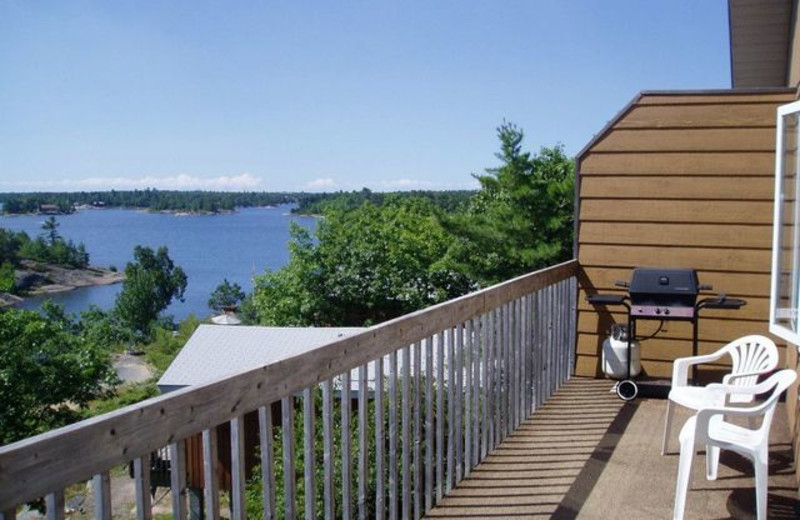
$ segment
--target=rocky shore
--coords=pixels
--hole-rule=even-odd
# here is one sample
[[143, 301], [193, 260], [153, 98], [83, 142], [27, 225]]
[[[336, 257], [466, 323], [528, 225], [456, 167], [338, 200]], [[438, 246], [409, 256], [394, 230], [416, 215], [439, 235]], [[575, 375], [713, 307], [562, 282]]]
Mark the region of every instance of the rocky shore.
[[[30, 261], [23, 261], [22, 266], [15, 271], [18, 286], [23, 288], [23, 292], [29, 295], [54, 293], [73, 290], [82, 287], [106, 285], [118, 283], [124, 280], [124, 273], [103, 268], [91, 266], [81, 269], [72, 269]], [[24, 300], [24, 294], [22, 297], [5, 293], [0, 293], [0, 306], [14, 305]]]

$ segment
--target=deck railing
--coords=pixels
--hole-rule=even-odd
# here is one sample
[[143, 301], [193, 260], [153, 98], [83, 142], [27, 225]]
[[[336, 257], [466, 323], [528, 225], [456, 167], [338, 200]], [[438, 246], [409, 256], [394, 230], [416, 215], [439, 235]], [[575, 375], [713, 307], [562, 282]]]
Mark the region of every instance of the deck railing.
[[[151, 519], [149, 453], [168, 445], [170, 454], [173, 517], [188, 517], [185, 440], [201, 436], [206, 518], [219, 519], [220, 500], [217, 425], [230, 424], [230, 512], [233, 519], [246, 519], [245, 487], [247, 482], [244, 414], [258, 411], [260, 440], [261, 511], [266, 518], [303, 516], [307, 518], [420, 518], [569, 377], [574, 363], [577, 261], [569, 261], [390, 321], [298, 356], [196, 387], [187, 388], [0, 448], [0, 516], [0, 520], [14, 519], [17, 505], [45, 496], [49, 518], [64, 518], [64, 489], [73, 483], [93, 480], [95, 518], [111, 518], [110, 469], [132, 460], [135, 474], [137, 519]], [[295, 446], [295, 413], [302, 413], [302, 427], [301, 448]], [[280, 401], [281, 417], [274, 424], [272, 403]], [[276, 497], [278, 468], [283, 476], [281, 496]]]

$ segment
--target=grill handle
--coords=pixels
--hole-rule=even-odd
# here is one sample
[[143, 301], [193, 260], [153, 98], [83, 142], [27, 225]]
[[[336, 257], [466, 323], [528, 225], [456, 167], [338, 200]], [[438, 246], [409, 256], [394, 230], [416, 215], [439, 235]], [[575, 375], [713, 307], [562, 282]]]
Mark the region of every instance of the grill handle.
[[709, 290], [707, 291], [713, 290], [713, 286], [710, 284], [699, 284], [698, 287], [698, 291], [700, 291]]
[[614, 282], [614, 285], [619, 287], [628, 288], [630, 287], [630, 283], [626, 281], [620, 280], [618, 280]]

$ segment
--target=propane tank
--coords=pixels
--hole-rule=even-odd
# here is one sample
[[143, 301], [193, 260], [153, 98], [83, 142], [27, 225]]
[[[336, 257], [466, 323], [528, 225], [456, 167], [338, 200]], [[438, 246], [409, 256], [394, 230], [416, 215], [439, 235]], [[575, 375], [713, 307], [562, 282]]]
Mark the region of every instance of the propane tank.
[[603, 343], [602, 355], [603, 371], [609, 378], [616, 379], [627, 379], [638, 376], [641, 370], [640, 349], [640, 343], [632, 339], [630, 346], [631, 362], [629, 375], [627, 369], [628, 342], [627, 331], [627, 326], [620, 324], [613, 324], [610, 335]]

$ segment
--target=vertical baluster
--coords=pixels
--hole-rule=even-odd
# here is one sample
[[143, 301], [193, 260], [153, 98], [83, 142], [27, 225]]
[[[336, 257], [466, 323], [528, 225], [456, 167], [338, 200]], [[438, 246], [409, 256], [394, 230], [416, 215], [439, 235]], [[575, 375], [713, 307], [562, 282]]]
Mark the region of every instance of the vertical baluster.
[[433, 481], [434, 425], [433, 392], [434, 371], [433, 338], [429, 336], [425, 341], [426, 362], [425, 367], [425, 383], [426, 387], [425, 394], [425, 442], [426, 446], [425, 461], [425, 514], [431, 510], [433, 501]]
[[231, 498], [231, 514], [232, 520], [245, 520], [246, 516], [245, 497], [245, 485], [246, 481], [245, 468], [244, 420], [244, 416], [237, 416], [230, 421], [231, 437], [231, 477], [232, 481]]
[[411, 400], [410, 391], [411, 364], [410, 347], [405, 345], [402, 350], [402, 418], [401, 437], [402, 459], [402, 518], [407, 519], [411, 517], [411, 452], [413, 448], [410, 439]]
[[490, 351], [489, 366], [489, 438], [489, 443], [488, 450], [491, 451], [496, 446], [499, 427], [499, 401], [497, 393], [498, 367], [498, 356], [499, 346], [497, 330], [499, 310], [496, 308], [490, 311], [489, 334], [489, 347]]
[[422, 358], [422, 345], [419, 341], [414, 344], [414, 359], [413, 363], [414, 373], [414, 402], [413, 406], [414, 412], [413, 426], [414, 430], [414, 456], [413, 460], [414, 474], [414, 490], [413, 494], [414, 504], [414, 518], [419, 519], [422, 515], [422, 497], [423, 493], [422, 486], [422, 431], [421, 390], [422, 368], [421, 360]]
[[384, 463], [384, 380], [383, 357], [379, 357], [374, 362], [375, 384], [375, 394], [374, 398], [375, 406], [375, 443], [376, 499], [376, 507], [375, 516], [377, 520], [383, 520], [385, 516]]
[[495, 446], [499, 445], [504, 438], [505, 422], [505, 414], [506, 408], [504, 399], [506, 386], [505, 375], [505, 353], [507, 349], [507, 345], [505, 341], [505, 320], [506, 316], [504, 304], [498, 309], [497, 332], [497, 357], [496, 380], [495, 384], [497, 389], [496, 393], [497, 419], [495, 441]]
[[315, 505], [316, 507], [316, 500], [315, 477], [316, 473], [315, 460], [315, 448], [314, 444], [315, 436], [315, 428], [314, 419], [315, 415], [314, 402], [314, 397], [315, 387], [303, 389], [303, 402], [304, 472], [304, 484], [305, 516], [306, 520], [314, 520], [316, 517]]
[[543, 361], [544, 344], [542, 331], [544, 326], [544, 307], [542, 301], [542, 290], [536, 291], [536, 316], [536, 323], [535, 327], [536, 343], [534, 347], [536, 350], [535, 364], [534, 369], [536, 373], [536, 379], [534, 383], [536, 387], [535, 409], [539, 409], [542, 405], [542, 400], [544, 396], [542, 389], [543, 384], [542, 373], [544, 369], [544, 359]]
[[502, 356], [500, 364], [501, 368], [500, 387], [500, 442], [504, 441], [508, 433], [508, 391], [510, 387], [508, 383], [508, 366], [509, 354], [508, 329], [508, 304], [506, 303], [501, 308], [500, 331], [500, 341]]
[[553, 295], [552, 306], [552, 315], [554, 335], [554, 365], [553, 392], [557, 391], [560, 385], [561, 379], [561, 353], [562, 349], [561, 336], [561, 320], [562, 314], [560, 304], [560, 284], [555, 282], [552, 286]]
[[524, 365], [523, 334], [523, 325], [524, 313], [523, 315], [524, 301], [522, 298], [516, 300], [516, 319], [515, 334], [516, 338], [515, 343], [515, 358], [516, 360], [514, 369], [515, 375], [515, 429], [519, 426], [523, 418], [524, 388]]
[[333, 520], [335, 516], [334, 463], [333, 422], [333, 388], [332, 381], [329, 379], [322, 382], [323, 430], [323, 492], [324, 512], [326, 520]]
[[349, 519], [352, 517], [351, 508], [352, 501], [351, 486], [352, 481], [351, 474], [351, 436], [350, 432], [351, 418], [351, 373], [348, 369], [342, 376], [342, 387], [340, 396], [341, 408], [341, 464], [342, 486], [342, 514], [344, 518]]
[[134, 467], [134, 478], [136, 509], [136, 520], [150, 520], [152, 517], [152, 505], [150, 491], [150, 455], [148, 454], [142, 457], [138, 457], [133, 461]]
[[369, 418], [368, 413], [368, 389], [367, 375], [368, 369], [367, 365], [360, 365], [358, 373], [358, 382], [359, 386], [358, 395], [358, 412], [359, 422], [358, 441], [359, 445], [358, 464], [358, 512], [359, 518], [363, 520], [367, 518], [367, 495], [368, 473], [368, 422]]
[[112, 511], [111, 510], [111, 498], [110, 477], [108, 472], [103, 472], [94, 475], [93, 479], [94, 511], [94, 516], [95, 520], [111, 520]]
[[0, 512], [0, 520], [16, 520], [16, 508], [14, 507], [7, 510]]
[[186, 486], [185, 441], [181, 440], [169, 445], [170, 467], [171, 467], [170, 474], [172, 501], [173, 519], [184, 520], [188, 517], [188, 511], [186, 501]]
[[464, 394], [465, 398], [464, 405], [464, 440], [463, 473], [464, 477], [469, 476], [471, 467], [472, 455], [473, 424], [475, 420], [473, 413], [473, 383], [472, 379], [474, 363], [475, 363], [473, 351], [473, 324], [472, 320], [468, 320], [465, 324], [465, 329], [463, 347], [464, 371]]
[[526, 337], [527, 315], [526, 317], [527, 305], [527, 295], [520, 298], [520, 309], [519, 314], [520, 318], [519, 327], [519, 342], [520, 364], [519, 370], [520, 392], [518, 404], [519, 416], [520, 425], [527, 417], [526, 409], [527, 405], [527, 363], [528, 359], [526, 347], [527, 343]]
[[568, 309], [566, 301], [565, 281], [558, 282], [559, 296], [558, 312], [559, 318], [560, 339], [559, 356], [559, 363], [560, 367], [559, 376], [559, 387], [563, 384], [566, 379], [566, 375], [567, 339], [566, 335], [567, 331], [567, 317]]
[[577, 321], [578, 317], [577, 312], [577, 299], [578, 295], [577, 278], [574, 276], [570, 278], [570, 314], [571, 318], [570, 333], [570, 357], [569, 361], [570, 365], [570, 377], [573, 377], [576, 366], [577, 346]]
[[[260, 458], [262, 481], [262, 507], [264, 514], [264, 520], [274, 520], [277, 515], [275, 504], [275, 494], [276, 490], [274, 468], [273, 427], [272, 406], [270, 405], [259, 407]], [[218, 500], [218, 494], [215, 493], [216, 508], [218, 509], [219, 505]], [[213, 520], [218, 520], [218, 510], [217, 515]]]
[[552, 284], [546, 288], [546, 294], [547, 302], [546, 306], [547, 318], [548, 351], [547, 374], [548, 379], [547, 394], [548, 399], [552, 396], [555, 385], [555, 347], [556, 339], [554, 327], [554, 289]]
[[398, 490], [397, 474], [398, 470], [397, 457], [398, 414], [397, 405], [397, 379], [398, 365], [397, 352], [393, 351], [389, 356], [390, 369], [389, 382], [389, 493], [389, 520], [396, 520], [398, 516], [397, 498]]
[[463, 375], [463, 368], [464, 328], [463, 324], [458, 324], [456, 328], [455, 345], [455, 406], [455, 425], [454, 429], [455, 435], [455, 473], [453, 483], [453, 487], [462, 479], [463, 471], [462, 463], [463, 455]]
[[[204, 485], [205, 517], [210, 520], [219, 520], [219, 485], [217, 471], [216, 471], [218, 460], [218, 440], [216, 426], [202, 431]], [[149, 486], [144, 490], [144, 494], [148, 497], [150, 496]], [[264, 486], [267, 486], [265, 479]], [[269, 518], [266, 514], [264, 518]]]
[[481, 415], [481, 445], [480, 460], [486, 457], [490, 444], [489, 436], [490, 426], [490, 390], [491, 386], [490, 371], [490, 344], [489, 327], [490, 313], [484, 313], [481, 317], [481, 351], [482, 349], [481, 362], [482, 371], [481, 378]]
[[47, 520], [65, 520], [65, 499], [63, 490], [59, 490], [47, 495], [45, 499], [47, 518]]
[[519, 396], [519, 386], [518, 382], [519, 364], [519, 351], [518, 353], [519, 339], [518, 329], [519, 323], [518, 315], [519, 309], [519, 300], [513, 300], [510, 304], [510, 328], [509, 333], [511, 349], [510, 350], [510, 360], [509, 364], [511, 396], [510, 403], [509, 435], [517, 426], [519, 417], [517, 403]]
[[281, 399], [282, 431], [283, 457], [284, 505], [285, 519], [295, 519], [295, 499], [296, 501], [295, 478], [294, 411], [294, 396], [288, 396]]
[[534, 353], [533, 330], [533, 294], [528, 294], [525, 299], [525, 342], [524, 347], [526, 355], [526, 369], [525, 388], [526, 392], [525, 413], [525, 418], [529, 417], [533, 409], [533, 357]]
[[446, 421], [447, 429], [446, 475], [445, 486], [445, 493], [448, 493], [452, 488], [454, 477], [454, 446], [455, 424], [455, 401], [454, 399], [456, 390], [455, 375], [455, 338], [454, 329], [450, 328], [447, 332], [448, 339], [446, 342], [447, 351], [446, 355], [447, 359], [447, 417]]
[[443, 496], [444, 488], [444, 422], [445, 418], [444, 399], [444, 367], [444, 332], [437, 333], [437, 384], [436, 409], [436, 503], [440, 502]]
[[480, 317], [472, 319], [471, 334], [472, 383], [472, 438], [473, 444], [471, 453], [470, 466], [473, 467], [477, 465], [479, 459], [480, 443], [480, 376], [481, 358], [480, 354], [481, 344], [478, 336], [481, 334]]

